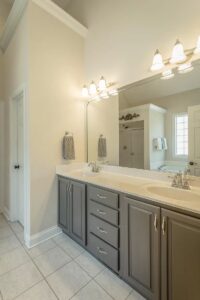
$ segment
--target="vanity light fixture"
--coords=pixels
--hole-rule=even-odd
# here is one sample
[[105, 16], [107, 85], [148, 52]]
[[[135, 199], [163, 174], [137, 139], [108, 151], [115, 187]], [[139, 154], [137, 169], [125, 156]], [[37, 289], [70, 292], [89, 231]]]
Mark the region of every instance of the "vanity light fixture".
[[99, 85], [99, 91], [104, 91], [108, 88], [107, 87], [106, 81], [103, 76], [100, 78]]
[[[154, 55], [152, 65], [150, 69], [152, 70], [150, 71], [157, 71], [161, 70], [162, 74], [161, 79], [169, 79], [174, 77], [173, 69], [177, 69], [178, 73], [180, 74], [184, 74], [193, 70], [193, 67], [191, 61], [194, 56], [200, 54], [200, 37], [199, 35], [197, 42], [196, 47], [195, 47], [191, 49], [185, 49], [184, 51], [184, 48], [181, 42], [177, 39], [172, 51], [172, 56], [169, 58], [163, 60], [161, 53], [157, 49]], [[165, 68], [167, 67], [167, 68], [166, 72]]]
[[89, 87], [89, 93], [92, 97], [93, 96], [97, 94], [97, 89], [96, 85], [94, 81], [92, 81]]
[[151, 71], [156, 71], [162, 69], [164, 66], [162, 55], [160, 53], [158, 49], [157, 49], [154, 55], [153, 62], [151, 67]]
[[172, 52], [172, 56], [170, 60], [170, 63], [173, 64], [177, 64], [185, 62], [187, 58], [185, 54], [183, 46], [181, 42], [177, 39], [176, 43], [175, 44]]
[[86, 85], [83, 86], [82, 91], [82, 97], [88, 99], [88, 101], [99, 101], [103, 99], [107, 99], [111, 96], [115, 96], [118, 95], [118, 91], [115, 87], [115, 89], [112, 88], [114, 84], [112, 83], [107, 83], [104, 77], [102, 76], [100, 79], [98, 86], [96, 85], [94, 81], [92, 81], [88, 88]]

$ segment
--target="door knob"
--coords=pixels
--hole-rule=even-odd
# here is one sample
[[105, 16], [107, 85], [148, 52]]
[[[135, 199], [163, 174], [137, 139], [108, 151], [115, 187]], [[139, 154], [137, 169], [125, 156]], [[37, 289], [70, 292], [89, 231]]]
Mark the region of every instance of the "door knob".
[[14, 169], [20, 169], [20, 165], [16, 165], [15, 164]]
[[193, 166], [198, 164], [192, 161], [190, 161], [189, 164], [189, 165]]

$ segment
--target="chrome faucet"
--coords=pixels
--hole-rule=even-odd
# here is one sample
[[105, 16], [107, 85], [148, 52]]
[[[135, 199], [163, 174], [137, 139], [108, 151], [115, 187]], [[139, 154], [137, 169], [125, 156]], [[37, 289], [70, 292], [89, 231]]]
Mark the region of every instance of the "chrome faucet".
[[91, 171], [96, 173], [100, 172], [101, 167], [98, 165], [96, 161], [88, 163], [88, 166], [91, 167]]
[[189, 182], [188, 174], [189, 170], [187, 168], [184, 172], [184, 173], [182, 172], [176, 173], [173, 178], [171, 186], [173, 187], [182, 189], [189, 190], [191, 189]]

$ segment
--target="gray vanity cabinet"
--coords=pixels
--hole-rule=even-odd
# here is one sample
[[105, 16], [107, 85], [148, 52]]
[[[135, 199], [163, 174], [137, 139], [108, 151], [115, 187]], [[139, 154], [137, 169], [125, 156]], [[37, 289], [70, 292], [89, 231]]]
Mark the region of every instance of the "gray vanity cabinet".
[[121, 208], [121, 230], [122, 234], [121, 247], [121, 268], [120, 275], [134, 288], [141, 292], [147, 299], [160, 300], [160, 220], [160, 208], [155, 206], [151, 205], [126, 197], [122, 197], [120, 202]]
[[69, 221], [70, 214], [69, 208], [70, 206], [70, 200], [69, 189], [70, 181], [64, 178], [60, 177], [59, 176], [58, 183], [58, 222], [60, 226], [66, 233], [70, 233], [69, 232], [70, 219]]
[[173, 212], [168, 210], [162, 209], [162, 228], [161, 237], [162, 253], [161, 257], [162, 287], [162, 300], [200, 300], [200, 219], [198, 219]]
[[59, 192], [58, 199], [59, 199], [58, 204], [59, 215], [58, 218], [58, 222], [60, 226], [63, 230], [66, 233], [70, 236], [80, 244], [85, 245], [86, 241], [86, 189], [85, 184], [59, 177], [58, 182], [58, 194]]
[[74, 181], [71, 181], [69, 190], [70, 194], [70, 234], [73, 238], [75, 240], [80, 244], [85, 245], [86, 243], [86, 195], [85, 191], [86, 189], [85, 184]]

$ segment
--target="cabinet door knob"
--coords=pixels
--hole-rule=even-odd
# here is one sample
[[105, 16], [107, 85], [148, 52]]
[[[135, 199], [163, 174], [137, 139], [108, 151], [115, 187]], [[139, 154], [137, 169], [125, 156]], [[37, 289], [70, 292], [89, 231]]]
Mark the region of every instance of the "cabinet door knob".
[[163, 217], [162, 222], [162, 232], [164, 236], [166, 233], [166, 217]]
[[156, 214], [155, 213], [154, 220], [154, 226], [156, 232], [158, 229], [158, 218]]

